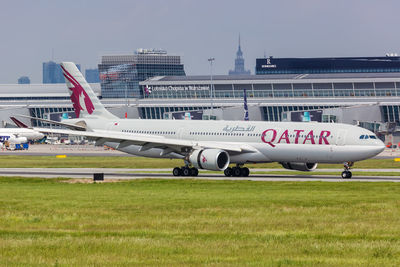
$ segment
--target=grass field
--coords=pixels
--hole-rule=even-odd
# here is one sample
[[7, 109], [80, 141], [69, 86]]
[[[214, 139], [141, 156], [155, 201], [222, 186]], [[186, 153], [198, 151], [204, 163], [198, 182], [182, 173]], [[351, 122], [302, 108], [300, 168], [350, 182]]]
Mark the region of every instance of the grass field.
[[70, 183], [74, 180], [50, 179], [0, 178], [0, 265], [11, 266], [35, 265], [40, 266], [91, 266], [158, 265], [180, 266], [184, 265], [267, 266], [400, 266], [400, 185], [396, 183], [372, 183], [350, 182], [343, 183], [299, 182], [206, 181], [198, 180], [139, 180], [114, 183], [90, 184]]
[[[12, 156], [4, 155], [0, 157], [1, 163], [1, 167], [16, 168], [33, 168], [37, 167], [48, 168], [76, 168], [80, 167], [87, 168], [171, 168], [184, 165], [182, 160], [157, 159], [138, 157], [87, 157], [73, 156], [65, 158], [57, 158], [54, 156], [19, 156], [21, 155]], [[357, 164], [353, 167], [363, 169], [387, 168], [400, 169], [400, 162], [396, 162], [392, 159], [371, 159], [355, 163]], [[252, 168], [283, 168], [279, 163], [269, 163], [267, 164], [248, 164], [247, 167]], [[342, 168], [342, 164], [319, 164], [317, 168]]]

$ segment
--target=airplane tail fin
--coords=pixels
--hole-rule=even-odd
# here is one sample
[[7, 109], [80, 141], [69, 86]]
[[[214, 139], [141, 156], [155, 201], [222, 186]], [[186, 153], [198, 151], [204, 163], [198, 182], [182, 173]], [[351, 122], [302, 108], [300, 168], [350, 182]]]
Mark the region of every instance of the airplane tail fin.
[[14, 117], [10, 117], [10, 118], [15, 124], [18, 128], [28, 128], [28, 126]]
[[249, 113], [247, 101], [247, 96], [246, 89], [244, 89], [244, 121], [249, 121]]
[[92, 89], [76, 66], [73, 62], [63, 62], [60, 64], [63, 72], [73, 105], [76, 117], [81, 118], [98, 117], [112, 119], [118, 118], [108, 111], [107, 111], [103, 105], [99, 100]]

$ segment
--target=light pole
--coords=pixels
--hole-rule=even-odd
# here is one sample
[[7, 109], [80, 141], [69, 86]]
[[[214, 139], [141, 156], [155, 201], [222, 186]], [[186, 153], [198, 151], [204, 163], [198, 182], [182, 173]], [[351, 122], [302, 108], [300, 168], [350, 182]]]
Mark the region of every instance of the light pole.
[[[213, 114], [213, 75], [212, 71], [213, 61], [216, 59], [212, 57], [207, 60], [210, 62], [210, 93], [211, 109], [211, 114], [212, 116]], [[211, 120], [211, 115], [210, 117]]]

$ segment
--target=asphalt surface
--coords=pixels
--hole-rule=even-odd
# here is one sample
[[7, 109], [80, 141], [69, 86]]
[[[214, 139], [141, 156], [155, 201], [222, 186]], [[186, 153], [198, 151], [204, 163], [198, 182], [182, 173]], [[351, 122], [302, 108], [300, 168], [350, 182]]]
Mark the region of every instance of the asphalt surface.
[[400, 182], [400, 176], [369, 176], [367, 175], [359, 176], [354, 175], [352, 179], [344, 179], [340, 178], [340, 170], [337, 176], [329, 175], [313, 175], [261, 174], [252, 174], [248, 177], [226, 177], [222, 174], [217, 174], [205, 172], [200, 172], [199, 176], [195, 177], [175, 177], [170, 173], [156, 173], [165, 170], [163, 169], [141, 169], [132, 171], [132, 169], [103, 169], [81, 168], [0, 168], [0, 176], [38, 177], [45, 178], [56, 178], [60, 177], [69, 178], [80, 178], [93, 179], [93, 173], [103, 173], [106, 180], [111, 180], [120, 179], [124, 180], [131, 179], [192, 179], [215, 180], [237, 180], [260, 181], [316, 181], [339, 182], [355, 181], [374, 182]]
[[[80, 178], [93, 179], [93, 173], [104, 173], [104, 179], [199, 179], [222, 180], [240, 180], [263, 181], [328, 181], [332, 182], [355, 181], [367, 181], [371, 182], [382, 181], [400, 182], [400, 176], [385, 176], [385, 172], [394, 172], [397, 170], [391, 169], [353, 169], [353, 179], [342, 179], [340, 176], [342, 169], [318, 169], [318, 172], [337, 172], [337, 176], [333, 175], [310, 175], [306, 172], [304, 175], [272, 174], [258, 174], [253, 172], [260, 171], [264, 172], [273, 171], [288, 171], [284, 169], [253, 169], [249, 177], [225, 177], [222, 172], [219, 174], [201, 171], [198, 177], [174, 177], [169, 169], [100, 169], [92, 168], [88, 169], [84, 168], [0, 168], [0, 176], [14, 176], [33, 177], [54, 178], [58, 177], [73, 178]], [[134, 156], [118, 151], [105, 149], [102, 147], [95, 147], [91, 145], [31, 145], [29, 150], [21, 151], [14, 151], [0, 150], [0, 155], [56, 156], [54, 155], [80, 156], [109, 156], [113, 157], [118, 156]], [[400, 157], [400, 151], [387, 149], [375, 158], [393, 158]], [[365, 175], [361, 176], [354, 174], [355, 171], [370, 172], [382, 172], [380, 176]]]

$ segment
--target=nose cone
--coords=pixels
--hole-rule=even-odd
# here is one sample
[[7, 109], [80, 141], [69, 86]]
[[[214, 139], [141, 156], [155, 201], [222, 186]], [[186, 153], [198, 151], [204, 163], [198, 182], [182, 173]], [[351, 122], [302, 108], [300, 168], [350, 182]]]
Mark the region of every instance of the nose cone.
[[377, 141], [376, 139], [374, 143], [374, 147], [373, 149], [376, 154], [376, 155], [380, 153], [385, 149], [385, 145], [381, 140], [377, 139]]

